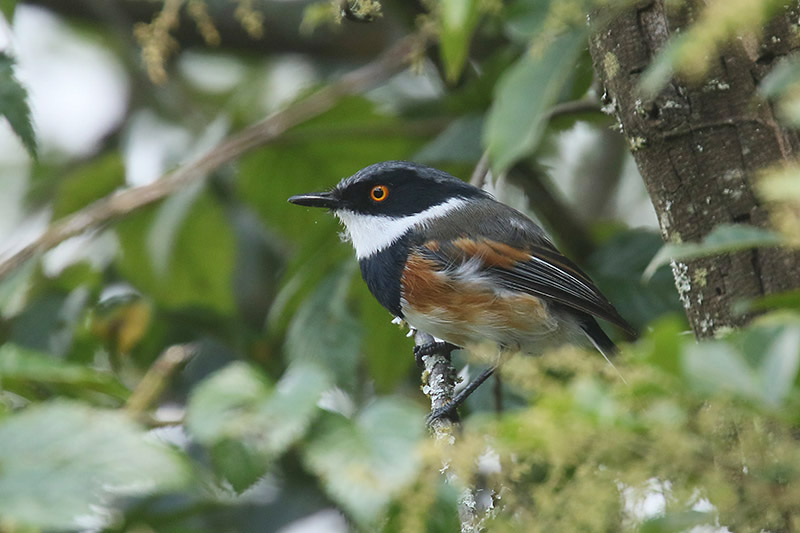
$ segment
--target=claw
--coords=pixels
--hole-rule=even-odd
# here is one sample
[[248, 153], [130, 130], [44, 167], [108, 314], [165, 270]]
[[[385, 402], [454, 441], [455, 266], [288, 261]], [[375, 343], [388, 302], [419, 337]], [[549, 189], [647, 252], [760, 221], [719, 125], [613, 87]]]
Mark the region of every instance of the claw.
[[442, 341], [436, 341], [420, 345], [414, 346], [414, 352], [416, 363], [419, 368], [424, 368], [424, 363], [422, 359], [424, 357], [439, 354], [449, 358], [449, 357], [454, 350], [458, 349], [458, 347], [450, 343]]
[[494, 373], [497, 367], [488, 367], [454, 397], [447, 405], [431, 411], [426, 420], [429, 426], [436, 420], [445, 417], [457, 423], [458, 419], [457, 408], [484, 382]]
[[426, 425], [430, 427], [438, 420], [445, 418], [446, 419], [453, 423], [459, 423], [459, 418], [457, 410], [458, 405], [451, 403], [430, 412], [426, 419]]

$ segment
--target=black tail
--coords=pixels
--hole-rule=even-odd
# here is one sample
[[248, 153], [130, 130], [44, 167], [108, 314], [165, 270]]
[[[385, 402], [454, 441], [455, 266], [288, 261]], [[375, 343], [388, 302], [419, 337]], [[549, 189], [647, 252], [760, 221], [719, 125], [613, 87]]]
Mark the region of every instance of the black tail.
[[587, 315], [581, 323], [581, 328], [595, 347], [607, 358], [613, 357], [618, 352], [618, 348], [602, 329], [599, 325], [594, 317]]
[[619, 376], [623, 383], [628, 384], [624, 377], [614, 365], [611, 361], [611, 357], [617, 354], [618, 349], [614, 342], [611, 340], [601, 328], [593, 316], [586, 315], [584, 319], [581, 323], [581, 327], [584, 332], [592, 343], [616, 372]]

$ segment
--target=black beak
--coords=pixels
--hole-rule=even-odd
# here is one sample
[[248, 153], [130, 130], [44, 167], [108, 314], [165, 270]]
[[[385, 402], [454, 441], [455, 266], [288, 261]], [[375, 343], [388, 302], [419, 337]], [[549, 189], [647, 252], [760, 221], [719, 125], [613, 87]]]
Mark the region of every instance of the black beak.
[[303, 206], [312, 207], [319, 207], [333, 209], [339, 208], [339, 200], [330, 192], [321, 192], [317, 193], [311, 193], [292, 196], [287, 200], [291, 203]]

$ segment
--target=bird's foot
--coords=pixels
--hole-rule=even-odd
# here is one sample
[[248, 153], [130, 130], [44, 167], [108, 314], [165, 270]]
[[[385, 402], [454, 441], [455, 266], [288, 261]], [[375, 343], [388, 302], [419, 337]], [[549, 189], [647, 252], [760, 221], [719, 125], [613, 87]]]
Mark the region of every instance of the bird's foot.
[[459, 422], [459, 417], [457, 409], [459, 404], [452, 402], [444, 406], [433, 410], [427, 415], [426, 422], [427, 426], [431, 427], [439, 420], [448, 420], [454, 424]]
[[429, 427], [438, 419], [446, 418], [455, 423], [459, 420], [457, 409], [471, 394], [493, 374], [497, 367], [489, 367], [483, 371], [472, 381], [465, 386], [449, 403], [430, 412], [426, 420]]
[[447, 342], [441, 341], [432, 342], [420, 345], [414, 347], [414, 354], [416, 363], [419, 368], [424, 368], [423, 357], [438, 354], [442, 355], [449, 359], [452, 352], [458, 348], [457, 346]]

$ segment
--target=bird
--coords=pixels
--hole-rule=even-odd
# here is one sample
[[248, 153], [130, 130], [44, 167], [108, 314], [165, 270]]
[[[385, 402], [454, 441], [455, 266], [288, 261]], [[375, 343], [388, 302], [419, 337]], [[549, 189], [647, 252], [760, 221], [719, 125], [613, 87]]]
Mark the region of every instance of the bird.
[[[293, 195], [287, 201], [301, 206], [327, 208], [344, 224], [344, 238], [352, 244], [364, 280], [375, 299], [398, 320], [435, 338], [432, 343], [415, 348], [418, 357], [443, 349], [468, 348], [490, 342], [502, 350], [537, 355], [552, 347], [588, 339], [607, 360], [618, 348], [595, 320], [600, 317], [634, 337], [635, 331], [577, 264], [561, 254], [543, 229], [523, 213], [498, 201], [487, 192], [438, 169], [407, 161], [384, 161], [363, 168], [327, 191]], [[456, 407], [496, 369], [492, 367], [475, 379], [436, 417], [452, 415]]]

